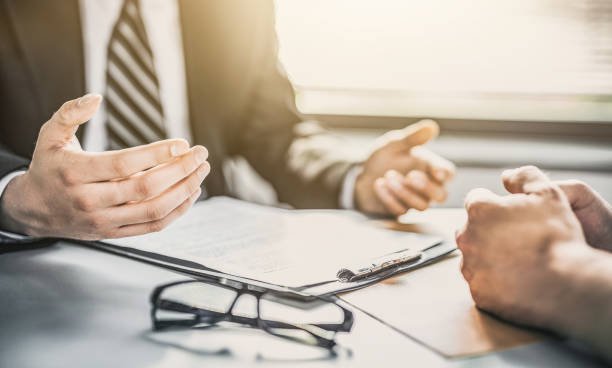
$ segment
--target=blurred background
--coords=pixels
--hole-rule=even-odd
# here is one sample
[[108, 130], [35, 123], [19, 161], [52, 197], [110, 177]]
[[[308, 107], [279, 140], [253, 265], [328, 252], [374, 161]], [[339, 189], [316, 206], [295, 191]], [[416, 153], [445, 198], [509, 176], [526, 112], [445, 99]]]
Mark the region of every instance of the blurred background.
[[[302, 113], [319, 120], [355, 145], [369, 144], [373, 138], [387, 130], [401, 128], [424, 117], [437, 119], [442, 129], [442, 135], [430, 147], [458, 164], [458, 175], [450, 188], [451, 198], [444, 206], [461, 206], [467, 190], [482, 185], [502, 194], [499, 176], [502, 169], [528, 164], [538, 165], [555, 178], [576, 178], [588, 182], [608, 199], [612, 200], [612, 0], [434, 0], [420, 1], [398, 0], [282, 0], [276, 2], [277, 23], [281, 60], [296, 89], [298, 106]], [[250, 183], [247, 189], [236, 187], [239, 196], [259, 202], [275, 202], [272, 189], [253, 191]], [[244, 162], [229, 163], [242, 173]]]

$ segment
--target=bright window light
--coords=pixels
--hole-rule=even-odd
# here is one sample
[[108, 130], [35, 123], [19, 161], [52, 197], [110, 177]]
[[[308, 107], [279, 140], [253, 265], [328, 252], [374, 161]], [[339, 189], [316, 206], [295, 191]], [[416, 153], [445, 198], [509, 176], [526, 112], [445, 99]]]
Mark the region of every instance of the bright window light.
[[461, 1], [451, 0], [279, 0], [276, 4], [281, 59], [298, 91], [298, 106], [306, 113], [373, 115], [382, 116], [430, 116], [435, 117], [516, 120], [542, 120], [566, 122], [585, 121], [612, 122], [612, 2], [608, 0], [465, 0]]

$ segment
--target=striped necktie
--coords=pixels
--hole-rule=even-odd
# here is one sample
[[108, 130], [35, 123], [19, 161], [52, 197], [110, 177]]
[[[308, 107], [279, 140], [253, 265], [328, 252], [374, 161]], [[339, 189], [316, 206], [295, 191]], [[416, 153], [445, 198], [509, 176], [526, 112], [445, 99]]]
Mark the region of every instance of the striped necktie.
[[118, 19], [115, 24], [109, 41], [107, 54], [106, 89], [106, 103], [107, 115], [106, 130], [108, 134], [108, 148], [113, 150], [145, 144], [167, 138], [164, 124], [163, 111], [160, 99], [159, 84], [155, 71], [153, 55], [140, 12], [140, 5], [138, 0], [125, 0]]

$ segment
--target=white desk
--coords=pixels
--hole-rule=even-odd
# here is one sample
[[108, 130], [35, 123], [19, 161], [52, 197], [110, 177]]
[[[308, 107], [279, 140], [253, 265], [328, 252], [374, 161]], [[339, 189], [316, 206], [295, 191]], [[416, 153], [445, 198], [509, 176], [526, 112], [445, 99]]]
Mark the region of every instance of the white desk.
[[[67, 243], [61, 243], [45, 248], [0, 254], [0, 367], [220, 367], [268, 366], [265, 361], [256, 360], [257, 352], [280, 342], [260, 331], [241, 329], [152, 333], [150, 327], [148, 295], [154, 287], [165, 282], [183, 278], [175, 273], [106, 253]], [[595, 367], [601, 365], [594, 359], [555, 341], [534, 344], [475, 358], [449, 360], [362, 312], [355, 310], [355, 325], [353, 331], [340, 337], [338, 342], [353, 349], [353, 356], [324, 361], [300, 362], [297, 366], [346, 366], [369, 367], [373, 366], [454, 367], [529, 367]], [[271, 367], [288, 366], [287, 362], [269, 362]], [[228, 353], [220, 355], [212, 354], [219, 348], [226, 348]], [[381, 304], [394, 302], [381, 299]]]

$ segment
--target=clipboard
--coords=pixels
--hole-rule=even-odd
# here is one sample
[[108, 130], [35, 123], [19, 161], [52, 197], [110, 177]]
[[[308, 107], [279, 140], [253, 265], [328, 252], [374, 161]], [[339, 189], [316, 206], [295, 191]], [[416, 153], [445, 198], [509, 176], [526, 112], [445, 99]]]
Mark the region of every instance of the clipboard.
[[[200, 203], [165, 231], [136, 237], [98, 242], [75, 242], [169, 269], [193, 277], [208, 275], [256, 284], [276, 291], [295, 294], [300, 297], [329, 295], [364, 287], [389, 277], [418, 268], [435, 261], [455, 250], [455, 243], [444, 243], [440, 237], [382, 229], [363, 215], [348, 211], [290, 210], [266, 207], [226, 198], [216, 197]], [[282, 263], [280, 267], [272, 262], [273, 269], [268, 267], [271, 260]], [[256, 268], [257, 272], [250, 272], [249, 267]]]
[[[456, 250], [455, 244], [446, 241], [442, 241], [419, 252], [397, 252], [381, 256], [369, 261], [365, 259], [364, 264], [351, 265], [344, 270], [367, 270], [365, 274], [355, 279], [349, 279], [343, 278], [342, 268], [338, 273], [337, 280], [303, 287], [288, 287], [221, 272], [204, 266], [198, 263], [131, 248], [118, 246], [103, 242], [98, 242], [67, 240], [72, 243], [78, 244], [174, 271], [183, 275], [196, 278], [203, 275], [221, 276], [231, 280], [246, 282], [257, 286], [261, 286], [297, 299], [308, 300], [313, 297], [321, 297], [333, 295], [363, 288], [399, 274], [409, 272], [445, 258]], [[3, 238], [7, 244], [18, 244], [21, 249], [24, 243], [31, 244], [49, 244], [62, 239], [42, 238], [32, 238], [2, 232]]]
[[454, 243], [442, 241], [421, 251], [419, 256], [412, 258], [408, 261], [398, 263], [354, 281], [345, 281], [338, 279], [334, 281], [300, 287], [288, 287], [239, 276], [221, 272], [194, 262], [165, 256], [136, 249], [127, 248], [102, 242], [77, 242], [83, 245], [95, 248], [121, 256], [168, 269], [183, 275], [195, 278], [206, 275], [221, 276], [227, 279], [248, 283], [258, 286], [264, 287], [288, 297], [306, 301], [316, 297], [322, 297], [329, 296], [364, 288], [396, 275], [412, 271], [445, 258], [457, 249]]

